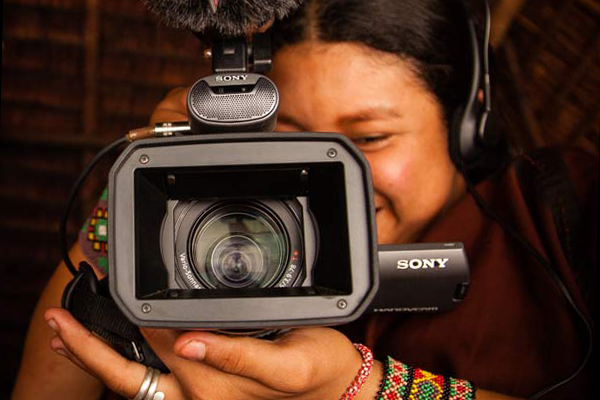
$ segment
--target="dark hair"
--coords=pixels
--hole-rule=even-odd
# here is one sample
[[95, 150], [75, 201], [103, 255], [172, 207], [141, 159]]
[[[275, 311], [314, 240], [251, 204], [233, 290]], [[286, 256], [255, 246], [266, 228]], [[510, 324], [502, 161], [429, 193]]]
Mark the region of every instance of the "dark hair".
[[468, 34], [464, 4], [460, 4], [460, 0], [309, 0], [292, 15], [273, 26], [273, 43], [275, 52], [283, 46], [296, 44], [309, 39], [314, 39], [326, 42], [355, 42], [382, 51], [394, 54], [411, 63], [419, 77], [437, 98], [443, 107], [446, 121], [450, 121], [455, 109], [466, 99], [471, 73], [468, 58]]

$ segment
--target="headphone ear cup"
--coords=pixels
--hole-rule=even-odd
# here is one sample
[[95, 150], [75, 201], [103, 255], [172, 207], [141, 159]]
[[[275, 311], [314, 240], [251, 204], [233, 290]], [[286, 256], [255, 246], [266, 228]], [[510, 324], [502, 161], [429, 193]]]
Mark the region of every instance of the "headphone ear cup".
[[448, 139], [449, 151], [452, 162], [460, 169], [463, 163], [463, 160], [461, 152], [461, 135], [464, 110], [464, 105], [460, 105], [454, 112], [452, 118], [448, 135]]
[[[466, 173], [472, 182], [478, 182], [490, 175], [506, 162], [509, 155], [508, 148], [503, 136], [500, 121], [493, 113], [489, 114], [484, 122], [479, 114], [483, 107], [477, 100], [473, 106], [466, 111], [464, 105], [459, 106], [454, 112], [449, 131], [449, 151], [451, 159], [458, 169]], [[479, 132], [482, 124], [485, 124], [483, 132]]]
[[453, 124], [450, 141], [451, 140], [450, 146], [452, 159], [457, 166], [463, 165], [467, 168], [472, 165], [476, 165], [484, 152], [482, 147], [479, 143], [477, 136], [479, 122], [478, 115], [481, 105], [477, 100], [468, 107], [459, 106], [456, 111], [453, 120]]
[[502, 136], [501, 131], [502, 131], [500, 119], [492, 112], [487, 115], [485, 122], [485, 125], [482, 132], [478, 132], [478, 141], [483, 148], [492, 150], [497, 147], [501, 146]]
[[452, 160], [457, 166], [461, 164], [467, 167], [477, 165], [482, 162], [488, 152], [494, 152], [495, 148], [501, 145], [502, 137], [498, 118], [492, 113], [484, 115], [483, 110], [483, 105], [480, 101], [476, 100], [467, 110], [464, 105], [459, 106], [456, 110], [454, 114], [449, 137], [449, 147]]

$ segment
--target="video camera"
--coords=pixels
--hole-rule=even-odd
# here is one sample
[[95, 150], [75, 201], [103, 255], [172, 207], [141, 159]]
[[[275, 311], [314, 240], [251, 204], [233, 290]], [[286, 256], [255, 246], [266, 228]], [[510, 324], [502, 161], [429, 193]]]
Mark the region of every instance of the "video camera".
[[[450, 309], [464, 298], [469, 280], [468, 266], [461, 243], [445, 243], [378, 246], [369, 162], [344, 135], [325, 133], [273, 133], [280, 96], [274, 83], [261, 73], [270, 67], [270, 44], [267, 35], [257, 33], [249, 44], [244, 37], [218, 39], [212, 46], [213, 75], [201, 79], [190, 88], [187, 98], [189, 122], [165, 123], [129, 133], [130, 140], [153, 135], [129, 144], [111, 168], [109, 180], [109, 280], [98, 282], [88, 268], [82, 268], [65, 292], [63, 305], [84, 323], [109, 340], [121, 342], [127, 356], [144, 362], [137, 336], [133, 338], [98, 321], [126, 315], [126, 322], [138, 326], [165, 327], [183, 329], [258, 330], [311, 325], [332, 325], [350, 322], [366, 312], [433, 311]], [[89, 304], [100, 297], [102, 306]], [[102, 312], [89, 312], [102, 307]]]

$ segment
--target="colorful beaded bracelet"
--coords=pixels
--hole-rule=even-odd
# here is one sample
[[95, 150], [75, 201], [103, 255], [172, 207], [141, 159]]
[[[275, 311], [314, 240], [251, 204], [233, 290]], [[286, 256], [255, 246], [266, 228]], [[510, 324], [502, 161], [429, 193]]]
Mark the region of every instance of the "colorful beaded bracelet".
[[384, 373], [384, 377], [381, 384], [380, 389], [376, 396], [375, 400], [474, 400], [476, 389], [470, 382], [440, 375], [436, 375], [420, 369], [410, 367], [393, 359], [389, 356], [385, 362]]
[[373, 354], [370, 349], [365, 346], [361, 344], [355, 343], [354, 345], [361, 354], [363, 361], [361, 366], [356, 376], [352, 382], [349, 386], [344, 394], [341, 398], [341, 400], [352, 400], [358, 393], [369, 376], [372, 370], [374, 362]]

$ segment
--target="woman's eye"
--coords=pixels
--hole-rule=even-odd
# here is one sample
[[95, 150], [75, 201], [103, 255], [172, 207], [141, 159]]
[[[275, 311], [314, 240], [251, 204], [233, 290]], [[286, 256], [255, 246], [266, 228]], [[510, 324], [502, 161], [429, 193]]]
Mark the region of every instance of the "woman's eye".
[[360, 146], [358, 147], [365, 146], [375, 146], [383, 144], [390, 137], [387, 135], [375, 135], [371, 136], [367, 136], [355, 138], [352, 139], [355, 145]]
[[355, 143], [371, 143], [379, 141], [383, 139], [385, 137], [379, 136], [372, 136], [368, 137], [364, 137], [356, 139], [354, 139]]

